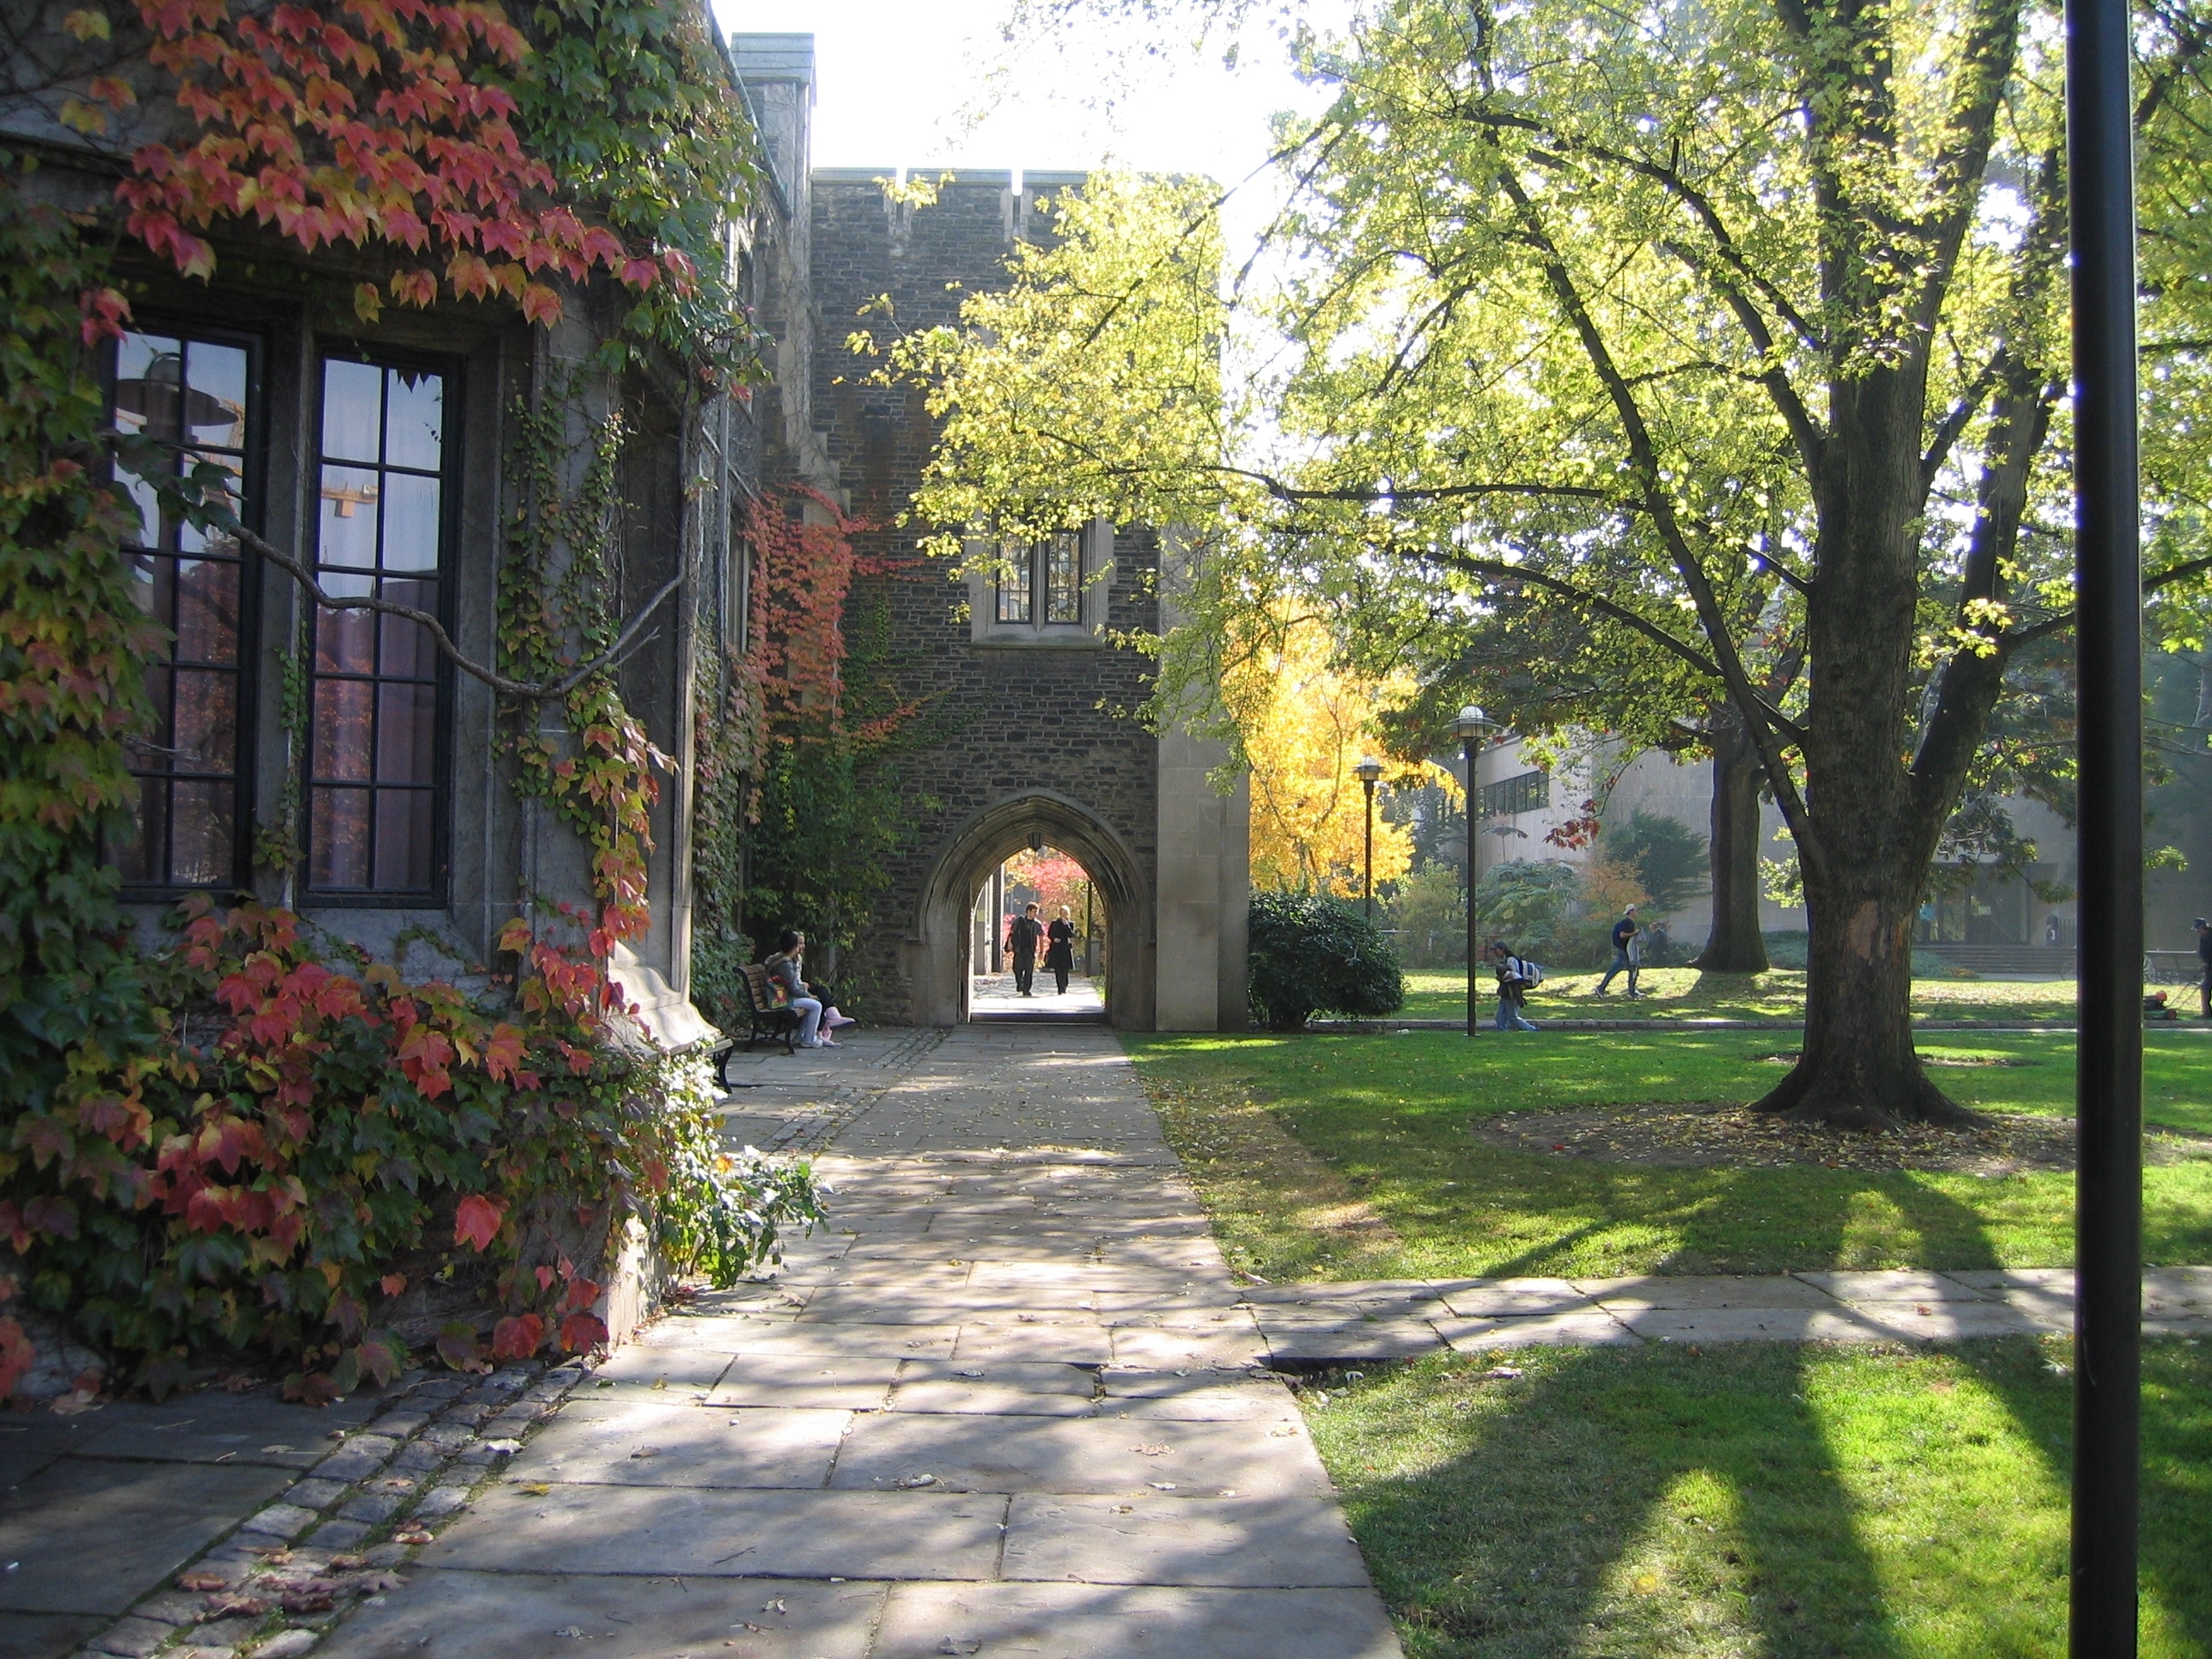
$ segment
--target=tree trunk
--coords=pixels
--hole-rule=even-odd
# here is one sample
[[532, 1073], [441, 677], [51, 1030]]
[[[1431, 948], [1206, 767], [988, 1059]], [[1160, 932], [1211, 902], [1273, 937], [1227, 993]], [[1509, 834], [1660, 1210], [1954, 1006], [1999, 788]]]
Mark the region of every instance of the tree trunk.
[[1811, 925], [1807, 1027], [1797, 1066], [1753, 1109], [1812, 1119], [1842, 1128], [1881, 1129], [1916, 1123], [1967, 1127], [1982, 1120], [1951, 1101], [1926, 1077], [1915, 1052], [1910, 1019], [1911, 927], [1920, 894], [1920, 866], [1860, 873], [1849, 891], [1820, 891], [1808, 881], [1806, 897]]
[[[1832, 425], [1819, 486], [1819, 579], [1808, 601], [1808, 660], [1814, 665], [1806, 715], [1804, 823], [1795, 824], [1810, 931], [1806, 1036], [1798, 1065], [1757, 1107], [1850, 1128], [1979, 1122], [1929, 1081], [1916, 1055], [1911, 1024], [1911, 929], [1942, 825], [1958, 794], [1972, 744], [1908, 764], [1899, 752], [1908, 719], [1909, 658], [1915, 641], [1920, 493], [1917, 456], [1925, 366], [1913, 360], [1832, 386]], [[1984, 665], [1992, 696], [1998, 667]]]
[[1712, 723], [1713, 744], [1710, 854], [1712, 918], [1708, 942], [1692, 966], [1710, 973], [1754, 974], [1766, 971], [1770, 965], [1759, 924], [1760, 784], [1764, 775], [1755, 746], [1732, 708], [1722, 708]]

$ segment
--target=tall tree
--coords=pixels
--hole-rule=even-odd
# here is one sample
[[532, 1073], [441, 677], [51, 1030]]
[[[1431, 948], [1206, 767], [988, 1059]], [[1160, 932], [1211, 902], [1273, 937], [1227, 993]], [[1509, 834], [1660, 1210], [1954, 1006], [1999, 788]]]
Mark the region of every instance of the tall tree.
[[[1278, 228], [1290, 276], [1274, 319], [1303, 353], [1292, 372], [1224, 416], [1219, 452], [1150, 443], [1141, 392], [1102, 426], [1066, 404], [990, 451], [1000, 488], [1027, 469], [1039, 488], [1111, 496], [1122, 516], [1191, 526], [1197, 580], [1163, 667], [1163, 696], [1217, 676], [1237, 618], [1286, 600], [1321, 611], [1391, 603], [1465, 618], [1501, 583], [1538, 589], [1671, 655], [1741, 732], [1796, 840], [1814, 940], [1803, 1057], [1763, 1105], [1843, 1126], [1963, 1119], [1915, 1058], [1909, 1021], [1911, 930], [1935, 856], [1974, 773], [2009, 672], [2070, 627], [2059, 33], [2048, 0], [1945, 0], [1911, 9], [1850, 0], [1680, 0], [1623, 13], [1577, 0], [1397, 0], [1366, 13], [1344, 41], [1309, 47], [1306, 68], [1339, 92], [1317, 129], [1285, 145], [1299, 190]], [[2145, 153], [2197, 155], [2204, 31], [2181, 10], [2143, 17]], [[1102, 325], [1059, 337], [1115, 379], [1122, 307], [1092, 297]], [[2212, 563], [2177, 545], [2148, 579], [2154, 590]]]

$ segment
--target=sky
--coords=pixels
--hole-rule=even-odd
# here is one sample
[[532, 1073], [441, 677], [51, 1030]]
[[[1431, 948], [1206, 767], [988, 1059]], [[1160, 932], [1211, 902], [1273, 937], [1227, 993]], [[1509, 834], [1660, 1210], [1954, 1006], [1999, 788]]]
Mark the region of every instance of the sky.
[[816, 38], [817, 84], [813, 156], [816, 166], [923, 168], [1091, 169], [1108, 163], [1139, 170], [1202, 173], [1230, 185], [1258, 167], [1267, 153], [1269, 114], [1280, 108], [1318, 109], [1322, 95], [1299, 85], [1273, 42], [1255, 43], [1236, 71], [1191, 55], [1152, 76], [1110, 121], [1085, 105], [1091, 86], [1082, 51], [1042, 56], [1001, 77], [1007, 88], [975, 125], [962, 118], [984, 95], [992, 69], [1007, 67], [1007, 50], [996, 38], [1000, 6], [987, 0], [715, 0], [722, 27], [732, 33], [812, 33]]

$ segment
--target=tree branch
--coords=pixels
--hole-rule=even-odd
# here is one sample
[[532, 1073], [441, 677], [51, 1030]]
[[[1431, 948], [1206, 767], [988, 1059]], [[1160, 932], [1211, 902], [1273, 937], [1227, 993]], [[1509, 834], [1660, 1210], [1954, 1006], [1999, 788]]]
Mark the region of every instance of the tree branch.
[[2001, 343], [1968, 387], [1947, 412], [1921, 461], [1923, 494], [1930, 489], [1950, 450], [1995, 383], [2004, 372], [2008, 361], [2008, 346]]
[[1662, 487], [1656, 447], [1632, 389], [1627, 386], [1559, 252], [1545, 230], [1532, 202], [1511, 167], [1500, 167], [1498, 176], [1502, 191], [1515, 204], [1530, 245], [1539, 255], [1547, 284], [1582, 345], [1585, 357], [1614, 405], [1644, 501], [1694, 606], [1723, 684], [1751, 729], [1777, 802], [1798, 842], [1802, 857], [1818, 866], [1826, 862], [1826, 851], [1783, 759], [1778, 736], [1797, 730], [1769, 706], [1751, 684], [1710, 581], [1675, 515], [1674, 504]]
[[516, 681], [474, 661], [460, 650], [435, 616], [420, 609], [371, 597], [337, 598], [325, 592], [309, 568], [270, 542], [233, 520], [221, 523], [219, 527], [290, 576], [322, 608], [334, 611], [359, 610], [397, 617], [424, 627], [441, 653], [458, 669], [490, 687], [501, 695], [526, 701], [556, 701], [596, 674], [617, 665], [633, 648], [646, 642], [636, 636], [655, 611], [684, 584], [685, 574], [681, 572], [661, 586], [624, 627], [609, 648], [556, 680], [546, 682]]

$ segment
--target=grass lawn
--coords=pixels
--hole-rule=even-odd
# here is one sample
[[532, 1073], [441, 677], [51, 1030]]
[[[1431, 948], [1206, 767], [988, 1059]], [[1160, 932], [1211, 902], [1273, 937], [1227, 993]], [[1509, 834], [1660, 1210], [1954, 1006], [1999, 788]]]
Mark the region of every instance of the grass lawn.
[[[1533, 1000], [1530, 1018], [1577, 1018], [1802, 1019], [1806, 976], [1802, 970], [1776, 970], [1759, 975], [1707, 975], [1688, 968], [1654, 968], [1643, 972], [1639, 987], [1646, 994], [1632, 1003], [1621, 994], [1626, 981], [1617, 977], [1608, 998], [1591, 996], [1601, 973], [1562, 974], [1548, 978]], [[2075, 1015], [2074, 988], [2070, 982], [1923, 978], [1913, 982], [1913, 1013], [1923, 1019], [2071, 1024]], [[1464, 1018], [1467, 978], [1460, 969], [1407, 971], [1407, 1000], [1400, 1013], [1408, 1018]], [[2194, 992], [2189, 987], [2166, 987], [2176, 1006], [2194, 1010]], [[1481, 982], [1486, 1019], [1494, 1005], [1486, 973]]]
[[[2025, 1659], [2066, 1650], [2068, 1394], [2063, 1342], [2009, 1339], [1931, 1349], [1744, 1346], [1529, 1350], [1510, 1357], [1517, 1378], [1485, 1378], [1500, 1356], [1440, 1358], [1304, 1390], [1308, 1424], [1411, 1659], [1534, 1659], [1534, 1656], [1848, 1656], [1854, 1659]], [[2145, 1352], [2142, 1649], [2147, 1659], [2212, 1653], [2212, 1350], [2168, 1340]]]
[[[1129, 1036], [1125, 1038], [1237, 1265], [1271, 1279], [1784, 1271], [1833, 1267], [2062, 1266], [2072, 1261], [2072, 1176], [2033, 1171], [2002, 1176], [1820, 1168], [1665, 1168], [1554, 1157], [1497, 1147], [1467, 1132], [1482, 1115], [1515, 1109], [1753, 1099], [1782, 1074], [1772, 1034], [1690, 1031], [1484, 1035]], [[2001, 1110], [2063, 1114], [2071, 1109], [2073, 1043], [2070, 1036], [1966, 1035], [1923, 1042], [1924, 1054], [2001, 1058], [2011, 1064], [1943, 1070], [1943, 1085], [1965, 1103]], [[2212, 1159], [2199, 1158], [2147, 1170], [2146, 1257], [2155, 1263], [2212, 1262]], [[2146, 1115], [2154, 1125], [2212, 1133], [2212, 1038], [2179, 1030], [2148, 1033]]]

